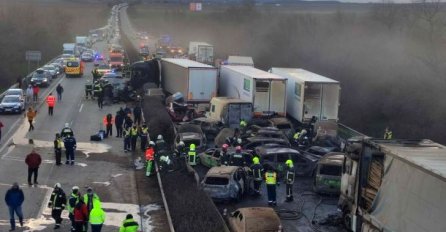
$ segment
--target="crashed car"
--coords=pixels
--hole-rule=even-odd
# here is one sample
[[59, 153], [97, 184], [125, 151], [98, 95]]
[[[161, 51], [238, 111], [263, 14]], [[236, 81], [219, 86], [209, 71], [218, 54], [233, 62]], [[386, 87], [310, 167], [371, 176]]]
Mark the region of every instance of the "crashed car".
[[[222, 152], [220, 148], [210, 148], [203, 152], [198, 154], [198, 159], [201, 164], [206, 167], [211, 168], [217, 166], [224, 165], [224, 161], [222, 161]], [[235, 152], [235, 148], [231, 147], [233, 148], [228, 148], [227, 155], [228, 153], [229, 159], [228, 161], [227, 159], [227, 164], [237, 166], [251, 166], [253, 157], [252, 154], [246, 151], [242, 151], [242, 154], [243, 160], [240, 161], [235, 159], [232, 159], [232, 154], [236, 153]]]
[[206, 134], [207, 138], [212, 137], [210, 138], [215, 138], [220, 131], [223, 127], [223, 125], [220, 121], [209, 118], [204, 117], [201, 117], [193, 119], [188, 123], [192, 124], [199, 125], [204, 133]]
[[280, 138], [256, 137], [258, 136], [254, 137], [251, 137], [246, 139], [242, 145], [243, 150], [254, 150], [256, 147], [261, 146], [267, 144], [278, 144], [284, 147], [289, 147], [291, 146], [288, 140], [287, 140]]
[[212, 167], [207, 173], [201, 183], [201, 186], [206, 193], [215, 201], [220, 201], [241, 200], [244, 195], [247, 194], [250, 187], [251, 178], [248, 175], [250, 169], [246, 167], [228, 166], [219, 166], [217, 167]]
[[226, 219], [229, 227], [232, 232], [249, 232], [253, 231], [258, 232], [265, 232], [269, 231], [273, 232], [282, 232], [282, 228], [281, 221], [278, 215], [274, 209], [269, 207], [250, 207], [248, 208], [240, 208], [234, 211], [228, 215]]
[[293, 136], [295, 132], [295, 130], [291, 122], [287, 118], [283, 117], [278, 117], [269, 119], [270, 124], [273, 126], [277, 128], [285, 134], [286, 137], [290, 139], [294, 137]]
[[316, 170], [315, 171], [313, 186], [313, 190], [318, 193], [329, 194], [339, 194], [340, 192], [341, 181], [342, 171], [342, 167], [344, 159], [345, 158], [344, 153], [337, 152], [333, 152], [325, 155], [318, 161]]
[[312, 146], [306, 150], [308, 152], [319, 156], [323, 156], [331, 152], [340, 152], [340, 148], [338, 147], [326, 147], [316, 146]]
[[191, 124], [182, 124], [184, 125], [179, 125], [176, 129], [175, 148], [181, 142], [179, 141], [183, 141], [187, 149], [188, 147], [189, 149], [190, 144], [194, 144], [196, 147], [196, 151], [200, 152], [206, 149], [206, 138], [203, 132], [199, 126]]
[[272, 127], [266, 127], [258, 130], [254, 135], [254, 136], [258, 137], [277, 138], [289, 141], [288, 137], [280, 130], [278, 128]]

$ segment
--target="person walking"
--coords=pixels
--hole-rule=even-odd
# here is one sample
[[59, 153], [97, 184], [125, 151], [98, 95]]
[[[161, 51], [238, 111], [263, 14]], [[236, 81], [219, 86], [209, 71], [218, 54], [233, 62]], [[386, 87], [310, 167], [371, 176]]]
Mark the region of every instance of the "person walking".
[[33, 88], [33, 101], [36, 102], [38, 101], [38, 95], [40, 91], [40, 87], [39, 89], [38, 85], [34, 85]]
[[138, 129], [136, 125], [136, 123], [130, 130], [131, 147], [131, 150], [132, 152], [136, 151], [136, 146], [138, 135], [139, 130]]
[[141, 123], [142, 110], [140, 106], [138, 105], [136, 105], [133, 110], [134, 119], [134, 123], [139, 126]]
[[285, 181], [286, 187], [286, 202], [291, 202], [294, 200], [293, 197], [293, 186], [295, 178], [295, 174], [293, 162], [291, 159], [289, 159], [285, 161], [286, 167]]
[[9, 212], [10, 221], [11, 229], [8, 231], [14, 231], [16, 227], [14, 214], [18, 215], [20, 226], [24, 227], [23, 226], [23, 214], [22, 209], [21, 207], [25, 199], [24, 196], [23, 192], [19, 187], [18, 183], [15, 182], [10, 189], [6, 192], [5, 199], [6, 205], [8, 206]]
[[37, 113], [38, 112], [32, 109], [34, 108], [30, 107], [29, 106], [27, 113], [25, 114], [28, 120], [30, 127], [29, 126], [29, 131], [34, 130], [33, 121], [36, 116]]
[[72, 188], [72, 192], [68, 200], [67, 209], [69, 213], [69, 218], [71, 222], [71, 231], [74, 231], [75, 229], [74, 213], [74, 209], [79, 202], [79, 201], [81, 197], [78, 186], [73, 186]]
[[267, 189], [268, 197], [268, 205], [273, 206], [271, 205], [276, 205], [276, 190], [277, 178], [277, 174], [274, 170], [273, 167], [269, 166], [267, 169], [267, 171], [265, 174], [265, 180]]
[[58, 101], [62, 101], [62, 94], [64, 90], [63, 86], [59, 83], [57, 87], [56, 86], [57, 98]]
[[261, 195], [260, 191], [260, 187], [262, 182], [262, 177], [263, 167], [260, 163], [259, 158], [255, 156], [252, 160], [253, 162], [253, 166], [252, 164], [251, 168], [253, 175], [254, 181], [253, 179], [254, 189], [255, 195], [259, 196]]
[[119, 232], [137, 232], [139, 228], [139, 226], [137, 222], [133, 219], [133, 215], [131, 214], [127, 214], [126, 218], [123, 222], [119, 230]]
[[62, 188], [60, 183], [56, 183], [55, 185], [49, 201], [48, 206], [52, 210], [51, 213], [52, 218], [55, 220], [55, 224], [54, 229], [59, 229], [62, 221], [61, 215], [66, 206], [67, 198], [66, 200], [66, 195]]
[[31, 185], [32, 185], [31, 179], [34, 174], [34, 184], [38, 184], [37, 180], [38, 176], [38, 170], [40, 165], [42, 161], [41, 156], [36, 152], [34, 148], [33, 148], [31, 152], [26, 157], [25, 162], [28, 166], [28, 184]]
[[112, 114], [108, 113], [110, 114], [107, 114], [104, 118], [104, 120], [103, 120], [106, 127], [106, 135], [108, 136], [112, 136], [112, 132], [113, 122], [114, 121], [113, 118]]
[[95, 201], [94, 203], [93, 201], [94, 206], [89, 215], [89, 220], [91, 227], [92, 232], [101, 232], [102, 227], [105, 221], [106, 215], [104, 211], [101, 206], [100, 202], [99, 201]]
[[100, 199], [98, 195], [95, 193], [91, 187], [88, 187], [87, 190], [87, 194], [86, 192], [83, 196], [83, 201], [87, 206], [88, 212], [89, 212], [94, 208], [94, 204], [96, 201], [100, 203]]
[[55, 155], [56, 165], [59, 166], [63, 163], [61, 163], [61, 158], [62, 148], [63, 142], [59, 133], [56, 133], [54, 143], [54, 149]]
[[146, 124], [143, 124], [141, 128], [140, 129], [139, 135], [141, 140], [141, 145], [140, 147], [143, 152], [145, 151], [147, 144], [149, 135], [148, 128]]
[[154, 156], [155, 152], [154, 148], [155, 144], [153, 141], [150, 141], [148, 146], [145, 152], [146, 164], [146, 176], [151, 176], [153, 167], [154, 165]]
[[0, 143], [1, 145], [1, 141], [2, 129], [4, 126], [2, 122], [0, 120]]
[[26, 90], [26, 104], [30, 104], [32, 99], [33, 99], [33, 89], [32, 85], [28, 85], [28, 88]]
[[51, 116], [53, 116], [53, 111], [55, 106], [56, 100], [56, 98], [51, 94], [53, 93], [49, 93], [49, 95], [48, 95], [46, 100], [48, 107], [48, 114]]
[[100, 90], [97, 94], [97, 98], [98, 96], [97, 100], [99, 109], [102, 109], [103, 107], [104, 95], [103, 90]]
[[89, 218], [89, 213], [87, 207], [88, 206], [84, 203], [82, 198], [80, 198], [73, 211], [74, 225], [74, 231], [77, 232], [82, 232], [86, 231]]
[[123, 131], [123, 129], [124, 117], [120, 111], [119, 110], [116, 114], [115, 119], [115, 125], [117, 134], [116, 137], [122, 137]]
[[70, 135], [66, 135], [68, 136], [64, 139], [64, 146], [66, 150], [66, 160], [65, 164], [69, 164], [74, 165], [75, 158], [74, 156], [74, 152], [77, 146], [76, 139]]
[[20, 77], [19, 75], [16, 81], [17, 83], [17, 88], [22, 89], [22, 83], [23, 83], [21, 75]]

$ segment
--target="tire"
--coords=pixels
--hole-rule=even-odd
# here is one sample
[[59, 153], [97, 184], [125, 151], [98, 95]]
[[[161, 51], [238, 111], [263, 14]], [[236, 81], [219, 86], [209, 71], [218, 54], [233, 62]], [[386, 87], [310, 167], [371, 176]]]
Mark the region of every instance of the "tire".
[[344, 209], [342, 211], [342, 217], [344, 226], [347, 230], [348, 231], [350, 232], [351, 230], [351, 228], [350, 230], [352, 222], [351, 219], [350, 210], [348, 210], [345, 206]]

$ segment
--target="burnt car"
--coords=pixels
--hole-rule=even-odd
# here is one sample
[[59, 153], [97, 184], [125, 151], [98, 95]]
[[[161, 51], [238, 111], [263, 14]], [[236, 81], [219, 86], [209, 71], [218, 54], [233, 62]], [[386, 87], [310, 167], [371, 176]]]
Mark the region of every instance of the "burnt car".
[[232, 232], [253, 232], [251, 231], [260, 232], [266, 231], [277, 232], [282, 232], [282, 228], [281, 221], [278, 215], [274, 209], [269, 207], [251, 207], [247, 208], [240, 208], [232, 212], [228, 215], [226, 219], [229, 227]]
[[287, 140], [280, 138], [276, 138], [260, 137], [254, 136], [256, 137], [251, 137], [246, 139], [243, 144], [242, 147], [244, 150], [254, 150], [256, 147], [261, 146], [267, 144], [277, 144], [281, 145], [285, 147], [289, 147], [291, 146], [288, 140]]
[[312, 146], [306, 150], [308, 152], [319, 156], [323, 156], [331, 152], [340, 152], [340, 148], [338, 147], [326, 147], [316, 146]]
[[[201, 164], [206, 167], [211, 168], [217, 166], [223, 165], [225, 164], [223, 160], [222, 159], [222, 153], [220, 148], [210, 148], [203, 152], [198, 154], [198, 159]], [[251, 153], [247, 151], [243, 151], [241, 152], [242, 156], [242, 159], [237, 159], [232, 157], [235, 152], [235, 148], [231, 147], [232, 148], [228, 148], [227, 154], [229, 155], [229, 160], [227, 160], [227, 164], [231, 166], [246, 166], [248, 167], [252, 165], [252, 159], [253, 157]]]
[[270, 124], [273, 126], [277, 128], [285, 134], [289, 139], [293, 138], [295, 131], [293, 124], [290, 121], [290, 120], [284, 117], [278, 117], [269, 119]]
[[318, 161], [316, 170], [315, 170], [313, 186], [313, 190], [318, 193], [329, 194], [339, 194], [340, 190], [342, 171], [342, 167], [344, 159], [345, 158], [344, 153], [338, 152], [333, 152], [325, 155]]
[[215, 138], [220, 131], [223, 127], [223, 125], [220, 121], [209, 118], [204, 117], [201, 117], [193, 119], [188, 123], [192, 124], [199, 125], [204, 133], [205, 133], [207, 138]]
[[205, 134], [202, 131], [200, 126], [191, 124], [182, 124], [184, 125], [179, 125], [176, 129], [175, 147], [176, 146], [181, 142], [179, 141], [183, 141], [187, 149], [188, 147], [189, 149], [190, 144], [194, 144], [196, 147], [196, 151], [200, 152], [206, 149], [206, 143], [207, 143]]
[[256, 155], [258, 155], [260, 159], [261, 164], [265, 165], [269, 165], [273, 167], [277, 170], [284, 170], [286, 160], [290, 159], [293, 160], [295, 172], [296, 175], [301, 176], [312, 176], [316, 167], [318, 160], [319, 162], [320, 157], [311, 154], [306, 152], [300, 152], [294, 149], [285, 147], [262, 147], [256, 150]]
[[249, 168], [245, 167], [246, 168], [235, 166], [220, 166], [216, 167], [212, 167], [207, 173], [201, 183], [201, 186], [206, 193], [215, 201], [220, 201], [241, 200], [244, 195], [247, 194], [250, 187], [251, 178], [249, 176]]
[[254, 134], [257, 138], [258, 137], [277, 138], [289, 141], [288, 137], [280, 130], [278, 128], [274, 127], [263, 127], [265, 128], [261, 128]]

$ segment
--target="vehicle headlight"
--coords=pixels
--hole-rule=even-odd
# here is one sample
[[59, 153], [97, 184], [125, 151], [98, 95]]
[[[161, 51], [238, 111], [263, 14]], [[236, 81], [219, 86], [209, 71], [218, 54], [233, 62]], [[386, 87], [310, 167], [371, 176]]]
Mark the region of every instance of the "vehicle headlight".
[[41, 81], [46, 82], [49, 80], [46, 78]]

